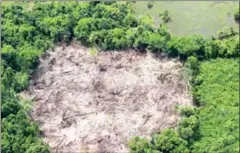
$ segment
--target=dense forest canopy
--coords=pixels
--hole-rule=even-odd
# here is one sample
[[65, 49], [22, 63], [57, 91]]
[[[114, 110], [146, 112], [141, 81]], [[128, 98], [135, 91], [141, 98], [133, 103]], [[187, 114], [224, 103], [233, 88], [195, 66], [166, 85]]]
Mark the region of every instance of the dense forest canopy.
[[[149, 15], [144, 16], [139, 19], [135, 17], [134, 12], [130, 3], [122, 4], [114, 2], [49, 2], [43, 3], [39, 2], [34, 4], [31, 10], [27, 10], [20, 4], [12, 4], [8, 6], [2, 6], [2, 15], [1, 52], [2, 60], [1, 64], [2, 90], [2, 104], [1, 108], [2, 122], [2, 152], [7, 153], [45, 153], [49, 152], [48, 146], [44, 144], [40, 136], [40, 132], [37, 124], [31, 121], [28, 115], [28, 110], [16, 94], [27, 88], [32, 73], [35, 69], [39, 62], [39, 57], [43, 55], [45, 51], [56, 44], [66, 42], [68, 45], [74, 38], [86, 46], [92, 46], [96, 45], [105, 50], [119, 50], [128, 48], [132, 48], [141, 51], [150, 51], [154, 53], [164, 53], [170, 57], [177, 57], [185, 63], [186, 68], [190, 69], [192, 73], [192, 79], [190, 80], [192, 85], [192, 93], [197, 107], [193, 109], [189, 108], [182, 108], [181, 111], [183, 117], [179, 123], [176, 129], [169, 129], [153, 135], [150, 142], [144, 138], [135, 137], [130, 140], [129, 147], [132, 152], [146, 153], [161, 152], [165, 153], [196, 152], [238, 152], [239, 134], [239, 111], [238, 62], [235, 58], [239, 57], [239, 32], [235, 31], [231, 28], [226, 28], [221, 31], [211, 39], [204, 38], [200, 35], [195, 35], [183, 37], [173, 36], [162, 23], [156, 29], [152, 17]], [[234, 18], [239, 19], [238, 14]]]

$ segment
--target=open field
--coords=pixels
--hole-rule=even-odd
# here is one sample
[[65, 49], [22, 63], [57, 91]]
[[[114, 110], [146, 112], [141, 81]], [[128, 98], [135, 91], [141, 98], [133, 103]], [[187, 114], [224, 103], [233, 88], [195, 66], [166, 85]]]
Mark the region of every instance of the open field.
[[238, 2], [218, 2], [210, 1], [212, 2], [200, 1], [195, 2], [191, 1], [158, 1], [152, 2], [153, 6], [150, 10], [147, 6], [148, 2], [146, 1], [139, 1], [134, 4], [136, 10], [136, 14], [140, 16], [148, 13], [153, 16], [157, 24], [161, 22], [160, 17], [158, 16], [161, 11], [168, 10], [172, 20], [173, 21], [167, 24], [172, 34], [182, 36], [189, 35], [194, 33], [198, 33], [210, 38], [212, 34], [216, 32], [222, 28], [226, 26], [234, 27], [235, 29], [239, 29], [239, 26], [234, 20], [233, 14], [235, 10], [239, 6]]

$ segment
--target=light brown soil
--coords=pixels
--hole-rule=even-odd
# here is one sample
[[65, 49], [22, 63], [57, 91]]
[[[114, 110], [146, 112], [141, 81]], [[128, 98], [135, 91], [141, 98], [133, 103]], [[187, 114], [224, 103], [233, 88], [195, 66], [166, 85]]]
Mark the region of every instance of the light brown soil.
[[137, 53], [133, 51], [115, 52], [100, 52], [95, 57], [90, 55], [87, 48], [75, 44], [65, 47], [56, 47], [53, 52], [48, 52], [42, 60], [40, 65], [37, 71], [34, 75], [28, 90], [26, 92], [35, 102], [33, 107], [32, 116], [40, 125], [44, 141], [48, 143], [51, 148], [51, 152], [65, 153], [84, 152], [128, 152], [127, 142], [131, 136], [144, 136], [148, 137], [151, 132], [159, 131], [167, 127], [175, 126], [180, 116], [174, 110], [175, 104], [186, 105], [191, 105], [191, 98], [186, 84], [181, 76], [182, 64], [174, 60], [154, 58], [150, 53], [146, 54]]

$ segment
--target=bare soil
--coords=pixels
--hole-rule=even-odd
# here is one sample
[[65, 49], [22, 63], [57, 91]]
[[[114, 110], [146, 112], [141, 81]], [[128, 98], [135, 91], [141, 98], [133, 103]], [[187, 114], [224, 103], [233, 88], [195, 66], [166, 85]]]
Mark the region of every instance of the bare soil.
[[31, 114], [34, 120], [38, 122], [45, 142], [49, 144], [52, 153], [97, 152], [128, 152], [127, 143], [130, 137], [135, 136], [143, 136], [148, 137], [153, 132], [157, 132], [165, 128], [176, 126], [179, 116], [174, 109], [175, 105], [191, 105], [192, 99], [189, 93], [188, 88], [182, 77], [181, 72], [183, 71], [182, 64], [178, 61], [165, 58], [156, 58], [149, 53], [138, 53], [132, 50], [128, 50], [120, 52], [115, 51], [109, 52], [100, 52], [95, 56], [89, 55], [89, 49], [72, 43], [69, 47], [57, 47], [52, 51], [48, 51], [41, 60], [41, 64], [32, 79], [29, 88], [25, 93], [34, 101], [33, 108]]

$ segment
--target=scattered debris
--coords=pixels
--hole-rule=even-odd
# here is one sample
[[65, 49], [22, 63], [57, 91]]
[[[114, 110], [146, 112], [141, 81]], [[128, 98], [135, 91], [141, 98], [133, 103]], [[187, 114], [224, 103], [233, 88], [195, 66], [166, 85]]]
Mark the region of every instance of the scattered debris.
[[[128, 50], [120, 52], [100, 52], [94, 57], [88, 54], [88, 49], [75, 43], [65, 48], [59, 47], [56, 48], [42, 59], [39, 68], [32, 78], [28, 91], [30, 97], [35, 101], [32, 112], [33, 119], [39, 123], [45, 142], [49, 144], [52, 152], [65, 153], [79, 152], [83, 151], [90, 152], [128, 152], [126, 144], [130, 137], [136, 135], [149, 137], [151, 132], [161, 130], [167, 127], [176, 125], [179, 118], [178, 114], [174, 113], [174, 107], [176, 104], [181, 105], [191, 105], [192, 100], [188, 91], [186, 85], [181, 76], [182, 68], [180, 62], [164, 58], [159, 59], [148, 53], [138, 53], [132, 50]], [[64, 135], [64, 138], [60, 137]]]

